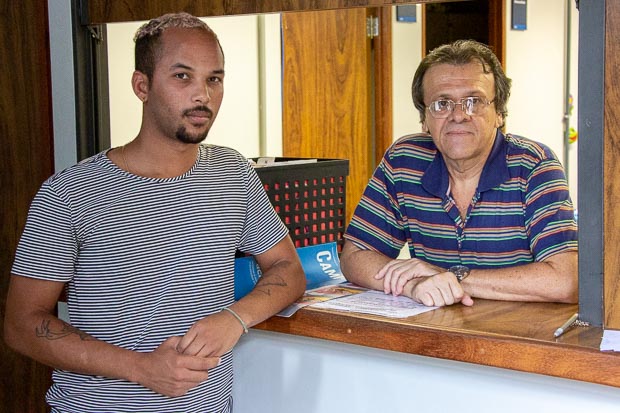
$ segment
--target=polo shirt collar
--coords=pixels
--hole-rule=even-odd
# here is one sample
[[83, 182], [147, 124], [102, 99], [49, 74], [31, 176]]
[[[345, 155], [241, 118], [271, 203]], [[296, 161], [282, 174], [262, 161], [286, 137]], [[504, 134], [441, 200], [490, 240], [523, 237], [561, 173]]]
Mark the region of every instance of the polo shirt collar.
[[[506, 159], [507, 147], [507, 143], [504, 135], [497, 129], [495, 140], [491, 151], [481, 174], [477, 192], [483, 192], [496, 187], [507, 180], [510, 176]], [[426, 170], [422, 178], [422, 186], [426, 191], [439, 198], [444, 199], [447, 195], [449, 184], [449, 174], [445, 162], [441, 153], [437, 151], [435, 157]]]

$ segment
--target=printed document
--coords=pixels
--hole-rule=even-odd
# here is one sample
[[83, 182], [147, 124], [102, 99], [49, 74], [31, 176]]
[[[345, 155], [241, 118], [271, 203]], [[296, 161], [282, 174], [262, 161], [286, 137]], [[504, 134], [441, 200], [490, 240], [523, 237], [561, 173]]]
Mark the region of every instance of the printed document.
[[378, 291], [365, 291], [365, 292], [334, 299], [328, 301], [312, 304], [311, 308], [318, 308], [377, 315], [394, 318], [404, 318], [412, 316], [436, 309], [437, 307], [428, 307], [416, 302], [405, 296], [394, 296]]

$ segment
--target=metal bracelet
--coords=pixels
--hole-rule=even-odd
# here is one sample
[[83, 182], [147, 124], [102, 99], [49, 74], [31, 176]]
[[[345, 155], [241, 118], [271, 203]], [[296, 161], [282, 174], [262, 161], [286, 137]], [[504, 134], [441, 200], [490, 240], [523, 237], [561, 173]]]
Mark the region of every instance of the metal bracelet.
[[244, 334], [246, 334], [249, 332], [248, 328], [246, 324], [242, 319], [235, 311], [230, 308], [226, 307], [225, 307], [220, 311], [226, 311], [233, 315], [235, 318], [239, 321], [243, 328]]

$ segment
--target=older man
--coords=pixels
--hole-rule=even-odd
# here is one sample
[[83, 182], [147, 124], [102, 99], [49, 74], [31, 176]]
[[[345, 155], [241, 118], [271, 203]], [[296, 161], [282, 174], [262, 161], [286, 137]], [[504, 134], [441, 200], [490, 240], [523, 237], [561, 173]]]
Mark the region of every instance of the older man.
[[[511, 81], [505, 75], [497, 58], [487, 46], [474, 41], [457, 41], [435, 49], [423, 59], [414, 76], [412, 91], [414, 103], [419, 112], [425, 133], [402, 137], [389, 148], [368, 185], [345, 235], [346, 240], [341, 259], [343, 273], [352, 282], [396, 295], [405, 295], [428, 306], [441, 306], [459, 303], [473, 306], [473, 297], [499, 300], [577, 302], [577, 228], [563, 168], [551, 150], [544, 145], [518, 136], [502, 133]], [[406, 242], [409, 247], [410, 259], [396, 259]]]

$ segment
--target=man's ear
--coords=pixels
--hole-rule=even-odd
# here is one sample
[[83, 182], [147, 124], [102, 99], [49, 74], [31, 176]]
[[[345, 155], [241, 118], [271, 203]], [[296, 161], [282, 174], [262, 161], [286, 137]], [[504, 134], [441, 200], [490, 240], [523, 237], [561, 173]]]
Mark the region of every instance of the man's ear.
[[504, 123], [503, 115], [500, 113], [496, 113], [496, 117], [495, 128], [501, 128]]
[[421, 122], [422, 131], [425, 133], [430, 133], [428, 127], [426, 123], [426, 121], [422, 121], [424, 122]]
[[146, 102], [148, 98], [149, 84], [149, 80], [147, 75], [137, 70], [133, 72], [132, 79], [132, 88], [135, 94], [142, 102]]

